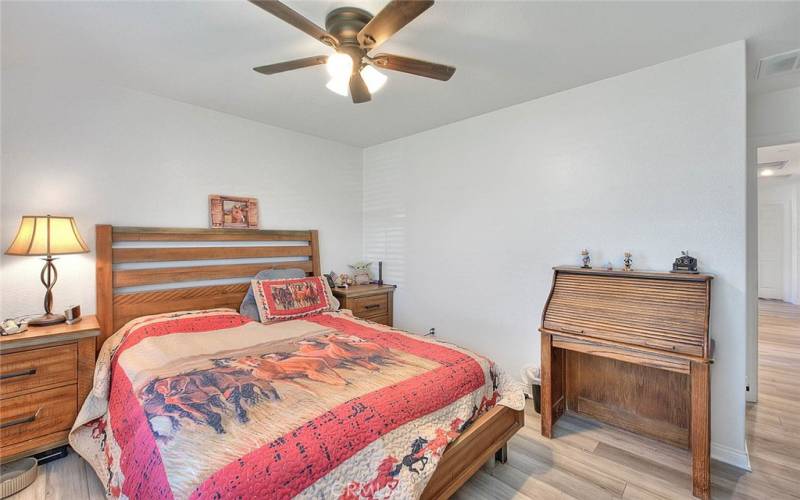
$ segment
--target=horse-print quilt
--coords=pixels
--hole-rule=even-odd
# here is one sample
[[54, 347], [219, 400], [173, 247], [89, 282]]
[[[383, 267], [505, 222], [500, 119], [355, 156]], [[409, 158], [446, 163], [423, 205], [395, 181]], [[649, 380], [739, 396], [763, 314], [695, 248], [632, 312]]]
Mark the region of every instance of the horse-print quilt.
[[98, 360], [93, 389], [83, 406], [69, 437], [71, 446], [92, 465], [111, 497], [150, 499], [185, 498], [283, 498], [356, 499], [419, 498], [446, 447], [480, 415], [497, 403], [521, 410], [525, 401], [521, 389], [489, 360], [467, 350], [358, 319], [344, 312], [325, 313], [268, 325], [256, 323], [228, 308], [147, 316], [130, 322], [104, 344]]

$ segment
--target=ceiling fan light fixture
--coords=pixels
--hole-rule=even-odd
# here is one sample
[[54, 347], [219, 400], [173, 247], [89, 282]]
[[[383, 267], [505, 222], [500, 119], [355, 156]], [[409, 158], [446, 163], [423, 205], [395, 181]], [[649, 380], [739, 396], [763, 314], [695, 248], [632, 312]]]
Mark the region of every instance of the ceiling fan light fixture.
[[371, 66], [367, 65], [360, 71], [361, 75], [365, 82], [370, 93], [373, 94], [382, 88], [388, 79], [388, 77]]
[[[382, 88], [388, 79], [388, 77], [371, 66], [365, 66], [360, 73], [370, 93], [373, 94]], [[332, 77], [325, 86], [331, 91], [339, 95], [346, 97], [350, 96], [349, 86], [350, 84], [350, 75], [342, 77]]]
[[333, 78], [325, 85], [329, 90], [335, 93], [345, 97], [349, 96], [349, 75], [344, 78]]
[[326, 68], [330, 76], [335, 80], [347, 80], [352, 73], [353, 65], [353, 60], [349, 55], [338, 52], [328, 57]]

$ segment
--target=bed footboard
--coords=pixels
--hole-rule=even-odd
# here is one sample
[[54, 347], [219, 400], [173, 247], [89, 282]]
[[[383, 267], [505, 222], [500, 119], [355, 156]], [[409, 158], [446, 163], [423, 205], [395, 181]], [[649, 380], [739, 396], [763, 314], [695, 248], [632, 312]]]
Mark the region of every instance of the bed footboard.
[[448, 446], [432, 477], [421, 496], [423, 500], [448, 498], [455, 492], [492, 456], [499, 456], [501, 462], [506, 461], [505, 444], [524, 424], [524, 411], [516, 410], [503, 406], [496, 406], [477, 419], [467, 430]]

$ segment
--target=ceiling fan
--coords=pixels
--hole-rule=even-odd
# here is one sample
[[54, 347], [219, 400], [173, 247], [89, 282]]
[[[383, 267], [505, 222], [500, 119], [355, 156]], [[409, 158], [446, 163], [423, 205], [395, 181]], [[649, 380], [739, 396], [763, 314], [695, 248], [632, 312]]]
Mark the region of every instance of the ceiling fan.
[[326, 87], [339, 94], [350, 95], [354, 104], [371, 101], [371, 94], [379, 89], [388, 78], [374, 68], [394, 70], [444, 81], [450, 80], [455, 71], [453, 67], [396, 55], [382, 53], [374, 55], [369, 54], [423, 12], [433, 5], [434, 0], [392, 0], [374, 17], [367, 11], [354, 7], [343, 7], [334, 9], [326, 15], [325, 30], [278, 0], [248, 0], [252, 3], [313, 37], [337, 51], [330, 56], [320, 55], [253, 68], [257, 72], [268, 75], [313, 66], [325, 64], [332, 78]]

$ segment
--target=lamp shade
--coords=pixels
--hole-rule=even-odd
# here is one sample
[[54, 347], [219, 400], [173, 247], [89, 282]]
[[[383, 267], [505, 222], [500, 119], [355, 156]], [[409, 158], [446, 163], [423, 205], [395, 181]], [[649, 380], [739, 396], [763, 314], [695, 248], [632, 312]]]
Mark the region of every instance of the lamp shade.
[[80, 253], [84, 253], [90, 251], [79, 233], [73, 217], [47, 216], [23, 216], [15, 238], [5, 253], [11, 255], [44, 256]]

